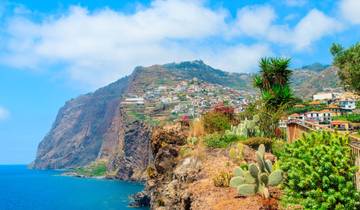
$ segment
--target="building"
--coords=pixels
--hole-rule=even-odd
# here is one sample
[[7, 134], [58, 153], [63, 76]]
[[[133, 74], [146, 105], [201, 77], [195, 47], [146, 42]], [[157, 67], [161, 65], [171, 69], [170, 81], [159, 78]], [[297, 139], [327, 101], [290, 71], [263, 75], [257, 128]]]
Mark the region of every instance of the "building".
[[315, 101], [319, 100], [320, 101], [327, 100], [325, 101], [333, 100], [335, 97], [333, 93], [329, 92], [320, 92], [322, 93], [318, 93], [314, 95], [313, 96], [313, 100]]
[[352, 99], [342, 99], [341, 101], [340, 99], [339, 105], [341, 109], [347, 110], [351, 111], [349, 110], [354, 110], [356, 107], [356, 101]]
[[312, 111], [305, 113], [305, 120], [310, 121], [316, 122], [319, 123], [329, 123], [331, 121], [331, 117], [332, 115], [330, 110], [326, 109], [327, 110], [316, 111]]
[[135, 97], [137, 98], [125, 98], [125, 100], [121, 103], [124, 104], [128, 104], [143, 105], [145, 103], [144, 98], [140, 97]]

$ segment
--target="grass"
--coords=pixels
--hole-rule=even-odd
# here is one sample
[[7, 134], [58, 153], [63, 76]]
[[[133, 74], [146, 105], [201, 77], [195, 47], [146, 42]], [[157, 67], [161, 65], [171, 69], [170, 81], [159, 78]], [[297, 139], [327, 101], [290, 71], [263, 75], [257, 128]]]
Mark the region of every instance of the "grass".
[[347, 115], [337, 116], [333, 117], [333, 120], [340, 120], [349, 121], [355, 123], [360, 123], [360, 114], [349, 114]]
[[91, 177], [105, 176], [107, 171], [106, 162], [104, 161], [99, 160], [94, 162], [93, 162], [87, 166], [78, 168], [73, 171], [80, 175]]
[[204, 142], [207, 147], [216, 148], [225, 148], [229, 146], [231, 144], [238, 141], [243, 140], [243, 137], [233, 134], [226, 134], [222, 135], [218, 133], [214, 133], [212, 134], [208, 134], [208, 135], [204, 137]]

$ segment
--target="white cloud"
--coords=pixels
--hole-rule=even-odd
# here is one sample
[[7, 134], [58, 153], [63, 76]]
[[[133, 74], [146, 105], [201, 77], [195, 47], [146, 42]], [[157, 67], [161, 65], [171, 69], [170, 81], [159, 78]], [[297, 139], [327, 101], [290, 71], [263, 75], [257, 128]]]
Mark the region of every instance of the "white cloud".
[[360, 1], [358, 0], [342, 0], [340, 3], [340, 10], [344, 18], [345, 18], [349, 21], [354, 24], [360, 24]]
[[0, 121], [1, 121], [5, 120], [9, 117], [10, 113], [8, 110], [3, 107], [0, 106]]
[[297, 49], [301, 49], [305, 48], [309, 46], [314, 42], [325, 36], [341, 30], [342, 29], [342, 25], [334, 19], [327, 16], [320, 11], [313, 9], [298, 23], [294, 29], [294, 37], [293, 41]]
[[242, 34], [244, 34], [250, 36], [259, 36], [264, 35], [268, 31], [276, 17], [276, 16], [275, 12], [273, 8], [269, 6], [248, 6], [238, 10], [237, 14], [237, 18], [235, 26], [235, 32]]
[[238, 11], [236, 28], [235, 32], [239, 35], [245, 35], [262, 40], [264, 39], [275, 43], [292, 45], [297, 50], [303, 50], [310, 47], [314, 42], [327, 35], [332, 34], [341, 30], [343, 26], [339, 22], [316, 9], [309, 11], [293, 28], [286, 24], [275, 24], [276, 15], [271, 6], [261, 5], [263, 6], [250, 7], [246, 7]]
[[[7, 18], [7, 22], [2, 31], [4, 35], [0, 34], [0, 39], [4, 41], [0, 46], [0, 63], [21, 69], [57, 71], [60, 65], [61, 75], [65, 75], [78, 84], [89, 85], [93, 88], [99, 87], [130, 73], [135, 66], [141, 65], [145, 66], [187, 60], [201, 59], [215, 67], [234, 72], [247, 72], [256, 70], [258, 59], [263, 56], [268, 56], [272, 54], [269, 42], [274, 43], [286, 44], [297, 50], [307, 49], [314, 41], [337, 30], [337, 25], [336, 21], [317, 10], [312, 10], [295, 26], [291, 28], [287, 25], [275, 24], [277, 15], [273, 8], [268, 5], [245, 7], [239, 10], [235, 18], [230, 16], [228, 12], [223, 9], [209, 9], [202, 0], [154, 0], [149, 7], [141, 7], [133, 13], [129, 14], [109, 9], [102, 9], [92, 12], [78, 6], [72, 7], [65, 13], [55, 16], [42, 17], [36, 21], [31, 18], [31, 12], [23, 8], [13, 16]], [[258, 42], [250, 45], [241, 44], [241, 39], [244, 35], [258, 40]]]

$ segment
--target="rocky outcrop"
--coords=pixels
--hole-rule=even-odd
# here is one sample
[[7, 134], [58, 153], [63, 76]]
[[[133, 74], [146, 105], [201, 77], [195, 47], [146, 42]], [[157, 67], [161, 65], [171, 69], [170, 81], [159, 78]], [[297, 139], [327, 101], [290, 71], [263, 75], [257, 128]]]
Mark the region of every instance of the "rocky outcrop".
[[196, 158], [188, 158], [179, 162], [179, 153], [180, 147], [186, 143], [186, 136], [184, 132], [176, 128], [171, 129], [158, 129], [154, 131], [151, 140], [151, 147], [152, 155], [154, 158], [147, 170], [148, 179], [147, 179], [145, 192], [141, 193], [143, 199], [134, 199], [133, 206], [141, 206], [138, 202], [148, 197], [151, 198], [150, 203], [151, 209], [175, 210], [179, 209], [191, 209], [191, 195], [187, 190], [187, 184], [196, 180], [198, 173], [201, 169], [201, 161]]

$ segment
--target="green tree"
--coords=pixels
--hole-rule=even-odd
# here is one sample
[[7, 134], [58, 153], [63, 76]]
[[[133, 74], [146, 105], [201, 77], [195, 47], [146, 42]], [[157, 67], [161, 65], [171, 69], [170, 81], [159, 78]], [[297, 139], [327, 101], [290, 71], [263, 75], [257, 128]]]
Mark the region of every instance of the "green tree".
[[289, 83], [290, 77], [293, 72], [289, 69], [290, 59], [286, 58], [262, 58], [260, 62], [260, 74], [255, 76], [254, 81], [254, 86], [260, 90], [262, 98], [264, 102], [266, 107], [272, 110], [275, 110], [282, 106], [283, 106], [294, 100], [294, 96]]
[[324, 132], [322, 133], [313, 133], [305, 135], [294, 143], [286, 145], [285, 150], [280, 157], [281, 168], [285, 173], [286, 177], [284, 183], [284, 191], [283, 202], [289, 204], [300, 204], [306, 209], [360, 209], [359, 195], [354, 184], [354, 177], [357, 170], [354, 164], [350, 148], [348, 144], [349, 138], [336, 134]]
[[353, 91], [360, 93], [360, 41], [352, 46], [345, 50], [340, 44], [335, 44], [335, 43], [331, 46], [330, 51], [334, 57], [333, 64], [339, 68], [338, 75], [345, 89]]

